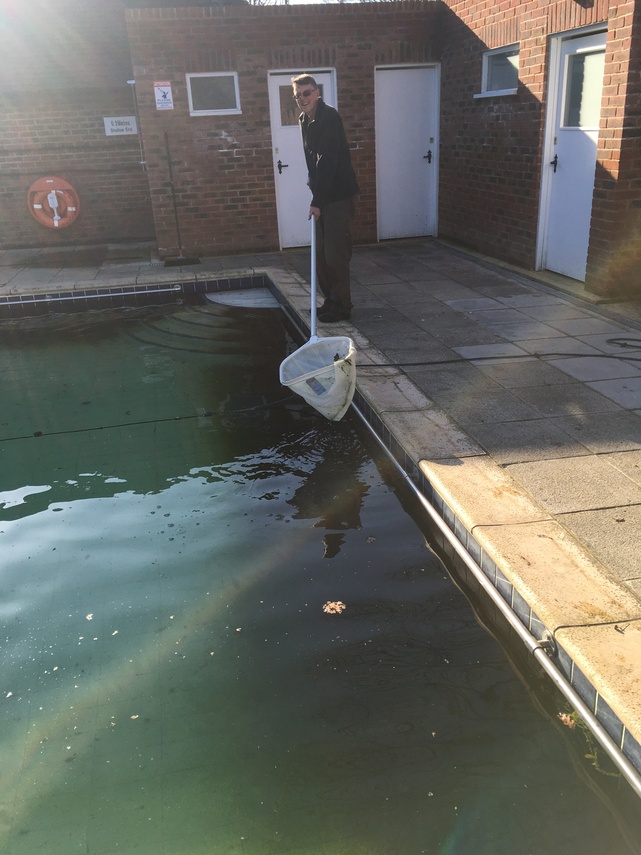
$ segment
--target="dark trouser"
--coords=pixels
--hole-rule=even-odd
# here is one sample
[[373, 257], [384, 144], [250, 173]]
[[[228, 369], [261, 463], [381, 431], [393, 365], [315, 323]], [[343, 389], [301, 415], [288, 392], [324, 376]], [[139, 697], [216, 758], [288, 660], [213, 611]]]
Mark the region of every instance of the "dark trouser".
[[350, 263], [352, 255], [352, 222], [354, 215], [354, 199], [350, 198], [325, 205], [322, 209], [320, 218], [316, 222], [316, 255], [318, 284], [325, 298], [339, 305], [341, 309], [349, 312], [352, 307], [350, 287]]

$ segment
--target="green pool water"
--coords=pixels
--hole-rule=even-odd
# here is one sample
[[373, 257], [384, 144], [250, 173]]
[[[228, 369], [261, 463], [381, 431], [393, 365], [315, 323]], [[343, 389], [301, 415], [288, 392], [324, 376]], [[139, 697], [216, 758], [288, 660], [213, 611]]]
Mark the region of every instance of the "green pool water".
[[[601, 758], [595, 767], [585, 735], [554, 723], [565, 702], [479, 624], [470, 605], [427, 544], [415, 509], [355, 417], [328, 423], [278, 384], [278, 366], [292, 345], [277, 311], [195, 306], [62, 317], [0, 326], [0, 563], [2, 632], [0, 714], [0, 851], [5, 855], [447, 855], [594, 855], [638, 852], [638, 802]], [[478, 605], [479, 615], [500, 639], [504, 630]]]

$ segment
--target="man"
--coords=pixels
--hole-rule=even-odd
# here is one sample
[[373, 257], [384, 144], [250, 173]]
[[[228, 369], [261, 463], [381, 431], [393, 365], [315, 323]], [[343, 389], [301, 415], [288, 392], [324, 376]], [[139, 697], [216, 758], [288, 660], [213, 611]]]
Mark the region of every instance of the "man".
[[322, 100], [316, 81], [308, 73], [292, 78], [294, 96], [301, 111], [299, 118], [308, 173], [308, 185], [312, 193], [308, 219], [314, 218], [316, 233], [316, 258], [318, 282], [325, 299], [317, 314], [317, 319], [325, 324], [350, 319], [352, 306], [350, 284], [350, 264], [352, 253], [352, 222], [354, 215], [354, 197], [359, 190], [342, 121], [337, 111]]

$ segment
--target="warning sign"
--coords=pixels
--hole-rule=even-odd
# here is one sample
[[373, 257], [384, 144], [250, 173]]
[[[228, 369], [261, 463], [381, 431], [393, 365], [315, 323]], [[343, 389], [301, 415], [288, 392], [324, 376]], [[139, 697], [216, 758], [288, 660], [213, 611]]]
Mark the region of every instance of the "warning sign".
[[162, 81], [160, 82], [154, 82], [154, 89], [156, 105], [156, 110], [164, 110], [173, 109], [173, 98], [171, 86], [171, 83], [167, 81]]

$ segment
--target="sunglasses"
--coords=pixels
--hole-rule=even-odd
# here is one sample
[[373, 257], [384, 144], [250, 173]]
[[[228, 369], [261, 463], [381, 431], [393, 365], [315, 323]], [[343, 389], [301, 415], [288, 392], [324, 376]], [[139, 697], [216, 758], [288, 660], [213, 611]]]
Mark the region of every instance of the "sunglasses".
[[312, 88], [297, 93], [293, 95], [293, 99], [298, 100], [301, 98], [306, 98], [310, 96], [312, 92], [316, 91], [316, 88]]

